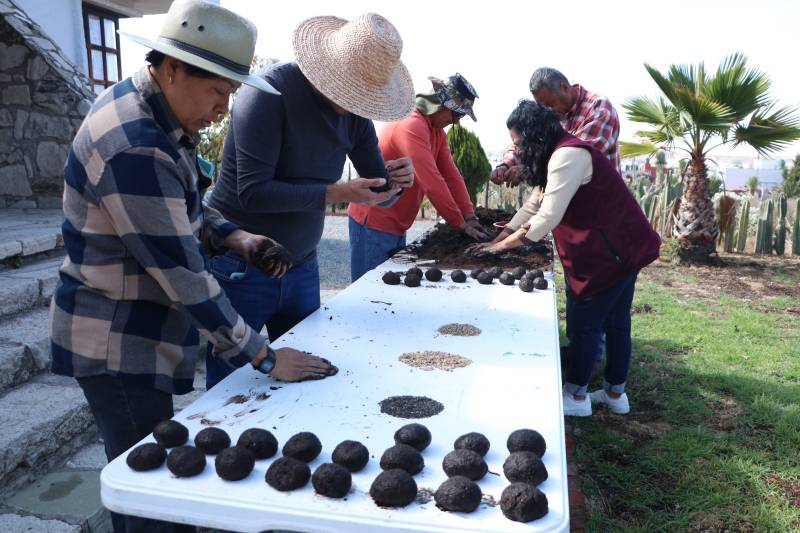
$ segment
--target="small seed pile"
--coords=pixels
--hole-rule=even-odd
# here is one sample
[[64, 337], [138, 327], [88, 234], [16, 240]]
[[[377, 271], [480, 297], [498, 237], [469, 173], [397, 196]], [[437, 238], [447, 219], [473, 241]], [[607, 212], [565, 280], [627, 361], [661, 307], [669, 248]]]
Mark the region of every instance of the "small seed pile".
[[472, 363], [470, 359], [452, 353], [437, 351], [424, 351], [420, 352], [403, 353], [398, 359], [405, 364], [426, 370], [433, 370], [434, 368], [447, 371], [457, 368], [464, 367]]
[[451, 323], [440, 327], [437, 331], [443, 335], [460, 336], [476, 336], [481, 334], [481, 330], [475, 326], [469, 324]]

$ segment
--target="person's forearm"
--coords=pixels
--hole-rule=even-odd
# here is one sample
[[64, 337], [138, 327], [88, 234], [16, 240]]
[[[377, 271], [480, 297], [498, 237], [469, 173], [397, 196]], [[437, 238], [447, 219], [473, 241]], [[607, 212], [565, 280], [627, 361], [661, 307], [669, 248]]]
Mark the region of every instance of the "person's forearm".
[[323, 211], [325, 206], [328, 186], [321, 184], [298, 184], [272, 180], [256, 184], [247, 184], [240, 187], [238, 195], [240, 204], [244, 210], [255, 213], [305, 212], [310, 211]]

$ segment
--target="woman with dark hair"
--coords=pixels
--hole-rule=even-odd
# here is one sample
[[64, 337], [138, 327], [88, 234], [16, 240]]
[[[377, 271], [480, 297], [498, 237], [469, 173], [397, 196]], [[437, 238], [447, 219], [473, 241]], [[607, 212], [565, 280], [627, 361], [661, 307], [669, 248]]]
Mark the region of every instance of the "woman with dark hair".
[[[614, 167], [599, 150], [563, 130], [556, 113], [532, 101], [522, 101], [508, 118], [507, 125], [518, 155], [526, 171], [526, 181], [535, 188], [530, 197], [494, 241], [474, 246], [475, 253], [496, 253], [541, 239], [552, 231], [572, 301], [567, 314], [570, 354], [563, 394], [564, 414], [570, 416], [588, 416], [592, 414], [592, 403], [601, 403], [617, 414], [627, 414], [630, 408], [625, 389], [631, 358], [631, 327], [630, 310], [638, 271], [659, 257], [660, 240]], [[607, 339], [604, 388], [587, 395], [588, 383], [603, 331]]]

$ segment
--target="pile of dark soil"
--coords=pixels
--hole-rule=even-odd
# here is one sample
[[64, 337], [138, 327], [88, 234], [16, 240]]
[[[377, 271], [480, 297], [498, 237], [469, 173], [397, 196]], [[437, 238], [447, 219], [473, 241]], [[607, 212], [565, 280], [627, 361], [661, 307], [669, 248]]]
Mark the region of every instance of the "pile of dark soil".
[[[466, 247], [476, 242], [461, 231], [446, 224], [440, 224], [420, 242], [410, 245], [407, 250], [409, 255], [420, 260], [432, 260], [438, 267], [449, 268], [470, 268], [499, 266], [505, 268], [523, 266], [527, 268], [547, 268], [552, 262], [553, 254], [551, 244], [544, 242], [536, 243], [493, 256], [485, 257], [476, 257], [465, 253]], [[492, 225], [496, 222], [510, 220], [514, 214], [506, 211], [477, 208], [476, 214], [485, 232], [495, 237], [500, 231]]]

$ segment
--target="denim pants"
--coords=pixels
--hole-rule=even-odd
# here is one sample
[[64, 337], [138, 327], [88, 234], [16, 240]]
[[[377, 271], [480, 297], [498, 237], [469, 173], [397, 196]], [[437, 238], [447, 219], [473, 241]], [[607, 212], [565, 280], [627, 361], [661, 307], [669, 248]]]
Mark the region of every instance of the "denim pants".
[[[99, 375], [90, 377], [76, 378], [87, 400], [104, 442], [106, 455], [109, 461], [113, 460], [150, 433], [159, 422], [172, 418], [173, 413], [172, 394], [150, 388], [137, 387], [126, 383], [116, 377], [108, 375]], [[120, 514], [112, 512], [111, 516], [114, 533], [147, 533], [151, 532], [166, 533], [191, 532], [196, 531], [195, 527]]]
[[585, 395], [603, 332], [606, 336], [606, 363], [604, 377], [604, 389], [620, 394], [624, 392], [631, 361], [631, 309], [637, 272], [622, 279], [614, 286], [588, 298], [579, 299], [572, 295], [573, 300], [570, 311], [567, 316], [570, 346], [569, 362], [566, 377], [565, 390], [569, 393], [580, 396]]
[[398, 251], [406, 246], [406, 236], [404, 232], [400, 237], [387, 232], [371, 229], [364, 225], [358, 223], [353, 219], [349, 217], [349, 241], [351, 260], [351, 281], [355, 282], [367, 272], [384, 262]]
[[[564, 277], [565, 287], [565, 305], [566, 327], [566, 335], [569, 340], [570, 335], [569, 319], [575, 299], [574, 295], [569, 288], [569, 283], [567, 277]], [[604, 331], [600, 338], [595, 359], [599, 365], [604, 356], [606, 347], [606, 336]]]
[[[212, 258], [210, 262], [211, 271], [235, 309], [249, 326], [258, 332], [266, 325], [269, 338], [274, 341], [320, 307], [320, 283], [318, 262], [316, 258], [294, 266], [281, 278], [272, 277], [248, 264], [238, 254], [230, 253]], [[207, 372], [207, 389], [211, 388], [231, 373], [234, 369], [212, 355], [212, 348], [209, 344], [206, 358]]]

